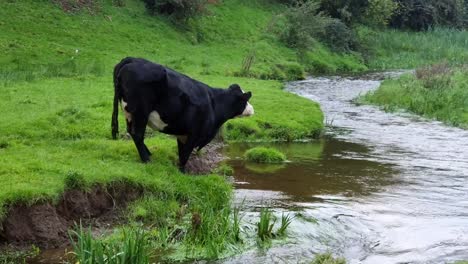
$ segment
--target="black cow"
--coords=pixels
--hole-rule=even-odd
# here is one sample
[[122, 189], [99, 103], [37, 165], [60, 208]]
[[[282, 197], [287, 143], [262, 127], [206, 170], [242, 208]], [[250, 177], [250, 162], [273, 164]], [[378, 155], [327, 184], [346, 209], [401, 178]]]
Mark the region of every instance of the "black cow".
[[180, 170], [184, 172], [186, 163], [194, 148], [203, 149], [214, 137], [223, 123], [232, 118], [252, 115], [255, 111], [248, 101], [252, 96], [251, 92], [244, 93], [237, 84], [233, 84], [227, 89], [220, 89], [214, 88], [168, 68], [144, 59], [127, 57], [114, 67], [114, 84], [115, 90], [112, 120], [112, 137], [116, 140], [118, 132], [118, 106], [120, 102], [126, 118], [128, 132], [132, 137], [142, 161], [149, 162], [151, 153], [144, 143], [145, 130], [147, 125], [154, 129], [177, 137]]

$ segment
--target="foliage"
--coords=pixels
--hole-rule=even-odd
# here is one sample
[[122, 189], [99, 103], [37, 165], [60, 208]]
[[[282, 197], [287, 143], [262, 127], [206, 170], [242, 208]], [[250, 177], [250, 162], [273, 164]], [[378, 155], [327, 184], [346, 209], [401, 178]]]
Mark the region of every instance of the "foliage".
[[28, 260], [35, 257], [40, 254], [40, 249], [36, 246], [33, 245], [28, 251], [28, 249], [24, 249], [20, 250], [17, 248], [11, 247], [13, 248], [6, 247], [4, 244], [0, 252], [0, 264], [23, 264], [28, 263], [27, 260]]
[[348, 25], [350, 25], [357, 22], [361, 22], [361, 20], [366, 11], [370, 1], [364, 0], [320, 0], [320, 10], [324, 12], [332, 17], [340, 20]]
[[326, 26], [330, 23], [331, 19], [319, 11], [319, 3], [314, 1], [307, 1], [303, 2], [300, 2], [288, 8], [284, 14], [288, 22], [281, 33], [280, 37], [283, 42], [290, 47], [302, 50], [308, 49], [312, 44], [314, 38], [325, 31]]
[[349, 52], [356, 49], [357, 45], [357, 40], [353, 31], [349, 28], [342, 22], [339, 20], [331, 20], [325, 27], [323, 32], [318, 33], [317, 37], [321, 42], [325, 44], [329, 47], [334, 51], [341, 52]]
[[342, 258], [334, 258], [331, 253], [326, 253], [324, 254], [320, 254], [316, 255], [314, 259], [312, 260], [311, 264], [346, 264], [346, 260]]
[[259, 163], [281, 163], [285, 161], [286, 159], [285, 155], [276, 149], [272, 148], [262, 147], [257, 147], [247, 150], [244, 156], [247, 160]]
[[419, 31], [423, 30], [427, 30], [432, 27], [439, 26], [462, 27], [465, 23], [466, 7], [463, 0], [395, 0], [398, 4], [397, 10], [391, 21], [391, 26], [398, 28], [406, 28]]
[[91, 229], [84, 229], [80, 223], [76, 230], [70, 231], [70, 238], [77, 263], [90, 264], [126, 264], [130, 263], [135, 264], [145, 264], [149, 263], [149, 251], [150, 245], [146, 233], [142, 229], [136, 228], [127, 229], [123, 230], [122, 236], [120, 240], [104, 241], [97, 240], [92, 237]]
[[368, 0], [369, 4], [364, 13], [363, 21], [368, 25], [372, 27], [379, 27], [383, 28], [383, 27], [387, 26], [394, 13], [398, 9], [398, 4], [392, 0]]
[[361, 100], [366, 103], [376, 104], [382, 106], [385, 111], [395, 111], [401, 109], [431, 118], [433, 118], [455, 126], [468, 128], [468, 82], [466, 69], [456, 69], [453, 74], [443, 66], [437, 65], [429, 68], [418, 70], [418, 77], [411, 75], [402, 76], [399, 80], [386, 80], [379, 89], [374, 92], [367, 93]]
[[208, 1], [206, 0], [143, 0], [147, 9], [153, 14], [157, 13], [173, 17], [174, 18], [179, 21], [186, 21], [191, 18], [201, 14], [206, 8]]
[[425, 88], [432, 89], [444, 89], [450, 87], [452, 81], [453, 71], [446, 61], [442, 63], [436, 64], [429, 66], [416, 69], [416, 78], [420, 80]]

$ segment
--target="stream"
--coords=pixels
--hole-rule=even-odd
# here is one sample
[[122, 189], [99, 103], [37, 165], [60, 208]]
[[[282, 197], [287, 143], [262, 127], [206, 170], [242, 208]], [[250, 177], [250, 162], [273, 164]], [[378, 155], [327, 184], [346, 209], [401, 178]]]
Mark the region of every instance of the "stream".
[[[279, 216], [283, 213], [289, 213], [295, 217], [288, 231], [289, 238], [261, 250], [253, 246], [247, 253], [220, 261], [220, 263], [310, 263], [316, 253], [332, 252], [335, 256], [344, 257], [348, 263], [451, 263], [458, 260], [468, 260], [468, 131], [446, 126], [439, 122], [429, 120], [405, 113], [386, 113], [373, 106], [360, 106], [351, 101], [356, 97], [379, 87], [382, 75], [370, 75], [357, 78], [328, 77], [324, 78], [313, 78], [287, 84], [287, 90], [300, 96], [319, 102], [326, 116], [327, 132], [322, 140], [302, 143], [279, 144], [271, 143], [287, 155], [289, 162], [283, 165], [259, 165], [247, 163], [240, 158], [247, 149], [257, 145], [253, 143], [234, 144], [227, 147], [226, 152], [235, 171], [236, 203], [242, 206], [246, 228], [253, 228], [261, 207], [268, 206]], [[385, 77], [398, 76], [399, 71]]]

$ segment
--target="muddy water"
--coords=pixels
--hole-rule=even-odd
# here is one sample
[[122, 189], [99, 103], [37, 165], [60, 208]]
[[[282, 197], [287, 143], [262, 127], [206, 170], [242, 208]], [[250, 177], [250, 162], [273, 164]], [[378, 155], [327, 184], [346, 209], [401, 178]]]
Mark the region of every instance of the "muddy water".
[[254, 247], [244, 255], [221, 261], [227, 263], [299, 263], [310, 261], [315, 253], [328, 251], [346, 258], [349, 263], [447, 263], [468, 258], [468, 131], [445, 126], [438, 122], [430, 121], [407, 114], [392, 114], [383, 112], [372, 106], [358, 106], [351, 101], [358, 95], [377, 88], [380, 82], [376, 76], [367, 76], [359, 79], [343, 78], [314, 78], [289, 84], [288, 90], [301, 96], [320, 102], [329, 126], [325, 139], [317, 142], [274, 145], [287, 153], [289, 162], [279, 166], [258, 165], [246, 163], [240, 158], [245, 150], [254, 145], [244, 144], [232, 145], [226, 151], [235, 169], [236, 199], [238, 204], [243, 200], [246, 228], [252, 228], [260, 207], [267, 205], [274, 208], [276, 213], [289, 212], [297, 216], [291, 226], [288, 239], [267, 249], [259, 250]]

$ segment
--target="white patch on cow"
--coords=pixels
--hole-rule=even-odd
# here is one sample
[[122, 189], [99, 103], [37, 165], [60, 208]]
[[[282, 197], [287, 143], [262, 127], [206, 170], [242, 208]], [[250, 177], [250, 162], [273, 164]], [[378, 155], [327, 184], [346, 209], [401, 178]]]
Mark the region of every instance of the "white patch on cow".
[[121, 100], [121, 106], [123, 111], [125, 115], [126, 120], [129, 122], [131, 122], [132, 118], [131, 114], [128, 112], [126, 110], [127, 103], [125, 101]]
[[254, 109], [252, 105], [248, 102], [247, 103], [247, 104], [244, 110], [241, 115], [241, 117], [243, 117], [252, 116], [254, 113]]
[[158, 112], [156, 111], [150, 112], [148, 124], [152, 129], [161, 131], [168, 125], [164, 122], [163, 122]]

